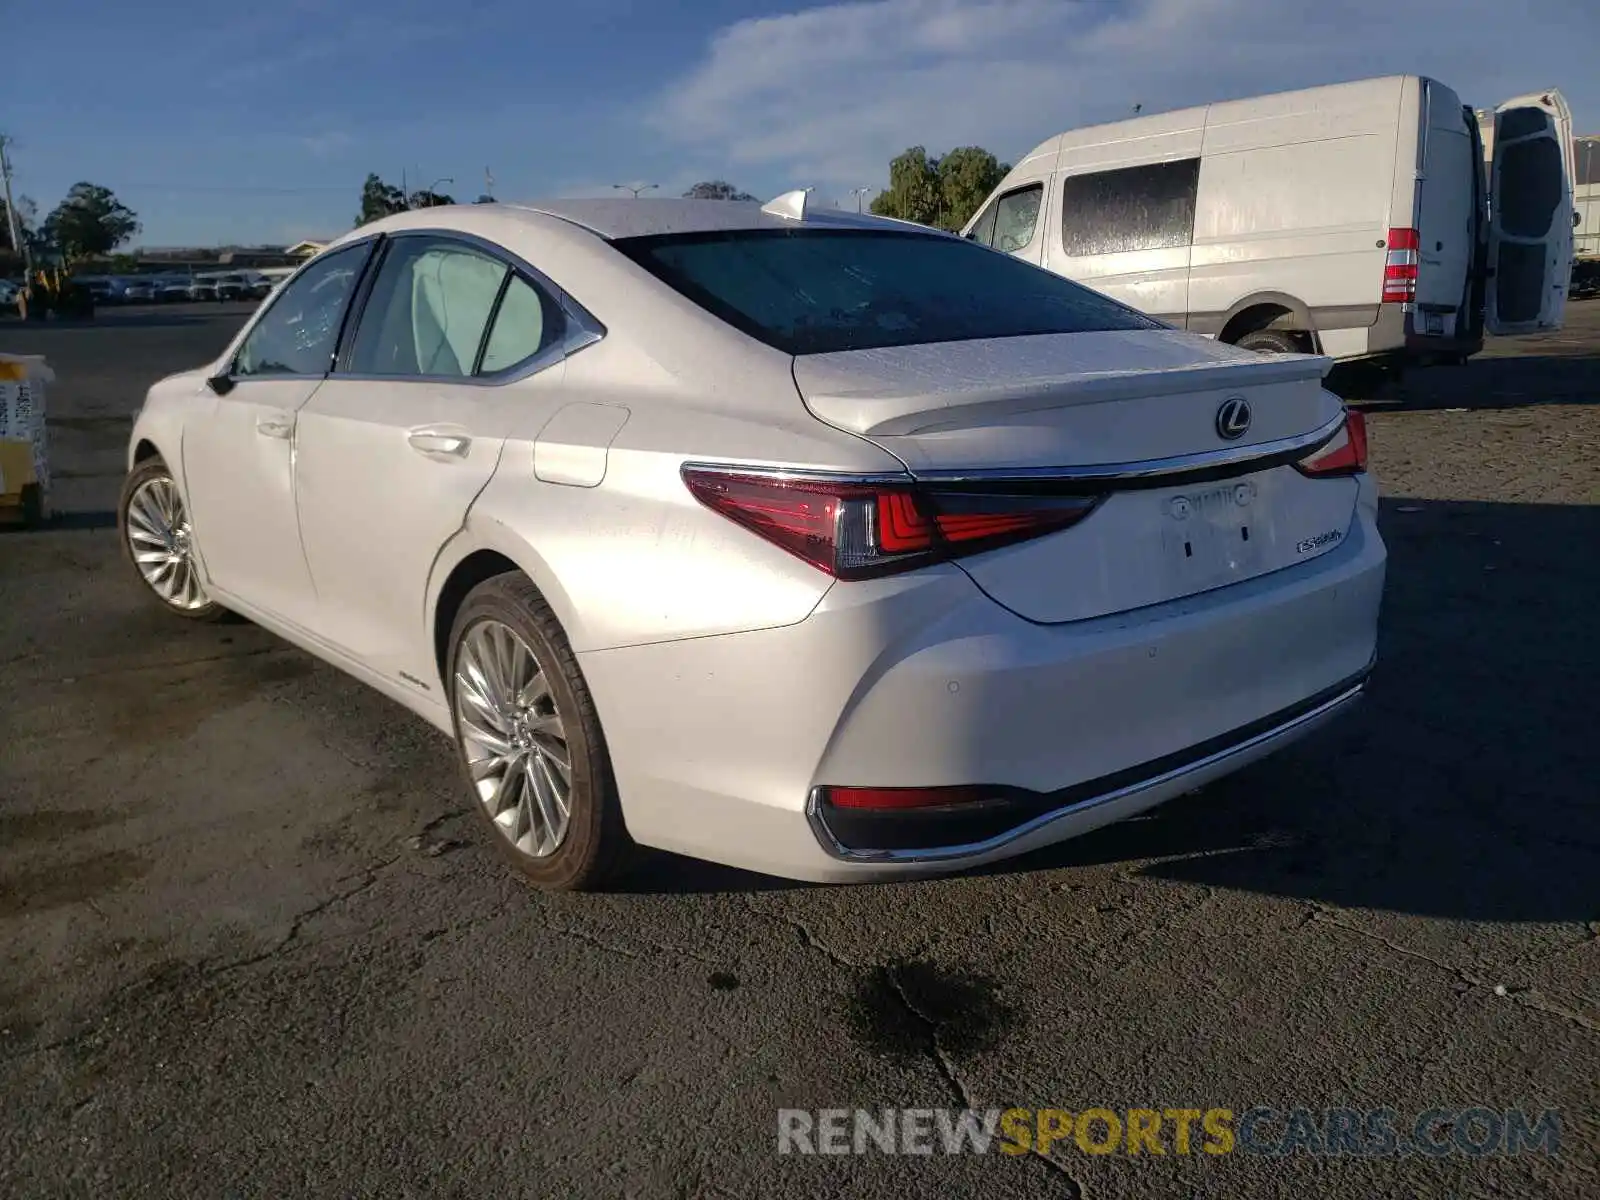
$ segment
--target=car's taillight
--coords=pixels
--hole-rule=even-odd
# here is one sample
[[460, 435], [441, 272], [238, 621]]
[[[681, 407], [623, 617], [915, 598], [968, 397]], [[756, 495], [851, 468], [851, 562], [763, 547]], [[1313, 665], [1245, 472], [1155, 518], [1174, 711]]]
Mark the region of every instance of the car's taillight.
[[919, 568], [930, 563], [994, 548], [1063, 529], [1083, 519], [1096, 505], [1100, 497], [1032, 495], [963, 488], [926, 488], [906, 479], [881, 482], [761, 473], [722, 468], [684, 467], [682, 475], [690, 491], [702, 503], [833, 576], [848, 581]]
[[1388, 303], [1408, 303], [1416, 300], [1419, 263], [1419, 234], [1415, 228], [1392, 228], [1388, 230], [1383, 282], [1382, 301]]
[[1316, 452], [1294, 464], [1302, 474], [1312, 477], [1346, 476], [1363, 473], [1367, 467], [1367, 434], [1364, 414], [1358, 410], [1347, 410], [1343, 430]]

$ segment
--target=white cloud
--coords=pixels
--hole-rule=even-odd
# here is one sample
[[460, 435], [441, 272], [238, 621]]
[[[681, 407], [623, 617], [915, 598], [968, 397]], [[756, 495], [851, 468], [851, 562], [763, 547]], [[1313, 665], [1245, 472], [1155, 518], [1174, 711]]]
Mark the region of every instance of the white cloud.
[[1529, 90], [1559, 86], [1572, 102], [1580, 124], [1600, 122], [1600, 82], [1590, 69], [1600, 17], [1591, 0], [1542, 0], [1536, 12], [1498, 0], [1343, 0], [1296, 0], [1265, 8], [1256, 0], [870, 0], [740, 21], [716, 31], [699, 63], [658, 96], [645, 122], [658, 136], [704, 158], [721, 158], [727, 175], [760, 174], [847, 194], [852, 186], [882, 183], [889, 158], [910, 144], [924, 144], [933, 152], [980, 143], [1011, 162], [1049, 135], [1074, 126], [1123, 118], [1139, 103], [1147, 113], [1223, 99], [1392, 73], [1422, 73], [1444, 80], [1468, 102], [1483, 106]]

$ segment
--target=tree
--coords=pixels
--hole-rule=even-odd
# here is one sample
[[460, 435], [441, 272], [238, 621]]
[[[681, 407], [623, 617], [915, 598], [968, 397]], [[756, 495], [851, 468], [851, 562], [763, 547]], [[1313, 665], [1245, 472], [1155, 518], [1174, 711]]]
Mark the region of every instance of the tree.
[[725, 180], [699, 181], [683, 194], [685, 198], [698, 199], [726, 200], [748, 202], [758, 201], [758, 197], [738, 189]]
[[938, 160], [939, 187], [943, 205], [942, 223], [946, 229], [958, 230], [966, 224], [1010, 170], [1010, 165], [998, 162], [994, 155], [980, 147], [970, 146], [953, 149]]
[[412, 193], [409, 206], [413, 209], [452, 205], [456, 203], [455, 199], [447, 193], [437, 193], [424, 189]]
[[361, 193], [361, 207], [356, 220], [357, 227], [395, 213], [406, 211], [407, 205], [405, 193], [398, 187], [388, 184], [375, 173], [369, 173], [363, 185]]
[[960, 147], [938, 158], [930, 157], [923, 146], [911, 147], [890, 162], [890, 186], [871, 201], [872, 213], [952, 230], [961, 229], [1011, 168], [980, 147]]
[[890, 186], [873, 198], [870, 207], [872, 212], [879, 215], [931, 225], [937, 222], [939, 215], [939, 185], [936, 159], [930, 160], [924, 147], [915, 145], [891, 160], [889, 174]]
[[108, 188], [86, 182], [78, 182], [43, 223], [44, 240], [55, 247], [68, 264], [82, 259], [105, 257], [136, 234], [141, 227], [135, 213], [119, 201]]

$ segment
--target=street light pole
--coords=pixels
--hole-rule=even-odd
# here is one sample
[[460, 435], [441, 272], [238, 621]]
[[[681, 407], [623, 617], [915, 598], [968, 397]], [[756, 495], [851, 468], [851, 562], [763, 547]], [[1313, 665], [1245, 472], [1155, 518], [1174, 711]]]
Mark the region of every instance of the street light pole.
[[11, 169], [6, 149], [10, 139], [4, 135], [0, 135], [0, 179], [3, 179], [4, 196], [8, 217], [9, 233], [13, 249], [23, 263], [25, 282], [31, 275], [31, 263], [28, 247], [22, 235], [21, 222], [13, 198], [11, 186]]
[[851, 190], [856, 199], [858, 215], [862, 211], [863, 196], [872, 189], [866, 187], [859, 187]]
[[613, 185], [614, 189], [630, 191], [635, 199], [639, 198], [641, 193], [648, 190], [656, 189], [660, 186], [654, 183], [642, 185], [629, 185], [617, 183]]
[[428, 197], [428, 207], [436, 206], [437, 202], [437, 189], [438, 185], [447, 183], [453, 186], [455, 182], [453, 177], [441, 177], [428, 187], [426, 194]]

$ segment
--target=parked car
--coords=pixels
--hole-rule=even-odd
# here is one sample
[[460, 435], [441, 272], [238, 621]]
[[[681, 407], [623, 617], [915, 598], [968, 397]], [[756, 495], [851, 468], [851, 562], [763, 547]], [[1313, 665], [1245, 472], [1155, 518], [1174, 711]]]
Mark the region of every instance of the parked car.
[[215, 281], [216, 297], [220, 301], [248, 299], [253, 293], [254, 289], [252, 278], [244, 274], [233, 273], [219, 276]]
[[196, 278], [190, 281], [187, 287], [187, 298], [194, 301], [209, 300], [217, 300], [219, 296], [217, 282], [213, 279]]
[[192, 282], [188, 277], [166, 277], [158, 281], [156, 288], [156, 298], [161, 302], [166, 303], [187, 301], [191, 298], [190, 291]]
[[1513, 228], [1490, 213], [1512, 210], [1486, 202], [1482, 142], [1476, 116], [1449, 87], [1425, 77], [1397, 76], [1222, 103], [1059, 134], [1036, 147], [1006, 178], [964, 231], [964, 235], [1081, 282], [1179, 327], [1262, 352], [1312, 352], [1394, 366], [1460, 361], [1482, 349], [1484, 332], [1510, 335], [1560, 327], [1572, 253], [1571, 117], [1565, 102], [1554, 90], [1501, 104], [1490, 176], [1499, 190], [1537, 208]]
[[108, 305], [118, 302], [121, 298], [122, 289], [119, 282], [109, 277], [97, 276], [83, 276], [74, 281], [87, 290], [96, 306]]
[[121, 297], [127, 303], [149, 303], [155, 299], [155, 286], [152, 280], [146, 279], [130, 279], [122, 286]]
[[1321, 387], [1326, 358], [1259, 355], [1169, 328], [1083, 286], [955, 236], [836, 209], [815, 212], [794, 192], [765, 206], [687, 200], [563, 201], [530, 208], [464, 207], [395, 214], [335, 242], [261, 308], [217, 360], [151, 387], [132, 432], [118, 525], [139, 585], [172, 614], [200, 620], [240, 613], [368, 683], [452, 735], [472, 806], [506, 860], [541, 887], [597, 887], [635, 842], [800, 879], [843, 881], [927, 874], [1006, 858], [1132, 815], [1288, 745], [1354, 704], [1372, 665], [1386, 561], [1362, 418]]

